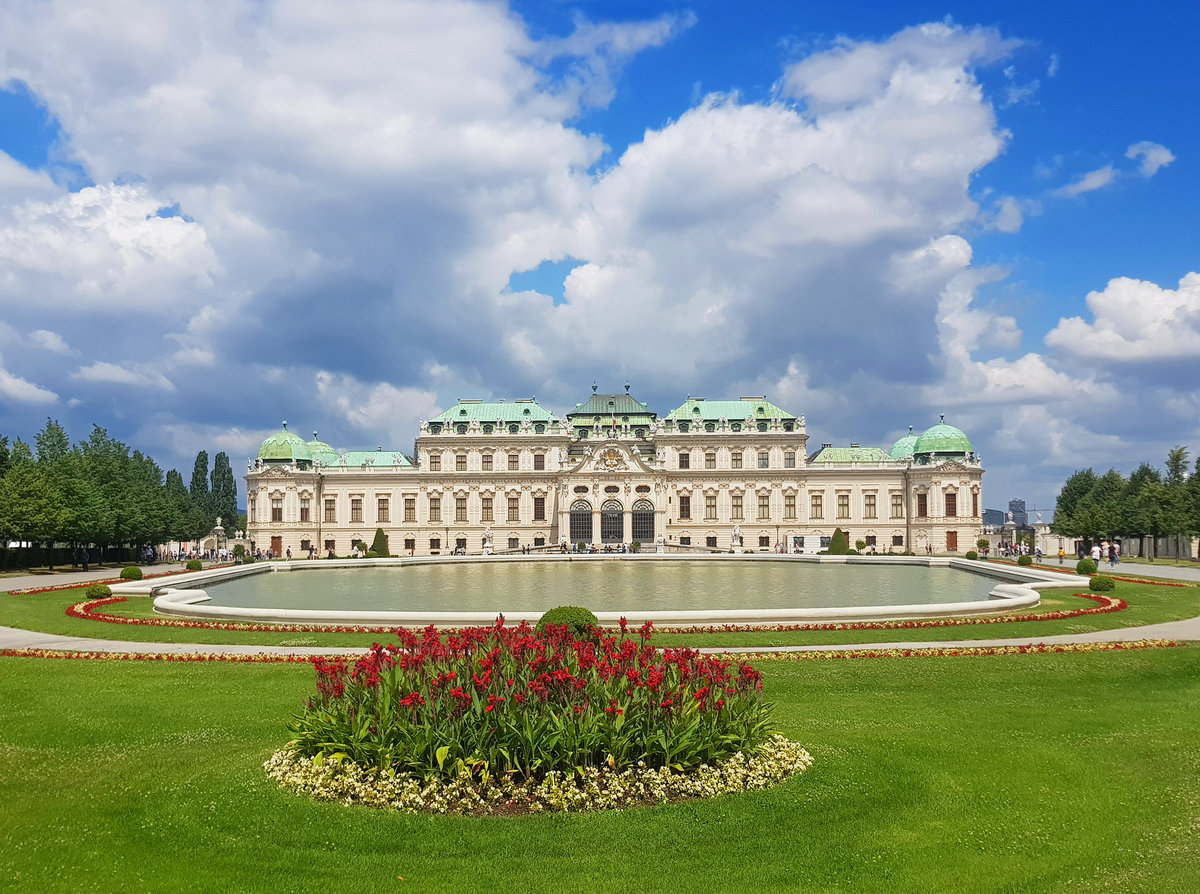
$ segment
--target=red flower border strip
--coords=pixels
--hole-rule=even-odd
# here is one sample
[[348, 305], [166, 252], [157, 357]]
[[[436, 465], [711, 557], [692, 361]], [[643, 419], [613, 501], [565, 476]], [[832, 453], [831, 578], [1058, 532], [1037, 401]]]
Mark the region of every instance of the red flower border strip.
[[29, 648], [25, 649], [0, 649], [0, 657], [13, 657], [80, 660], [149, 661], [158, 661], [192, 663], [312, 663], [316, 656], [260, 653], [251, 655], [224, 653], [155, 653], [88, 651], [78, 651]]
[[750, 661], [793, 660], [843, 660], [885, 658], [985, 657], [1040, 654], [1082, 653], [1124, 651], [1184, 647], [1186, 643], [1174, 640], [1135, 640], [1137, 641], [1050, 644], [1040, 643], [1020, 646], [952, 647], [837, 650], [817, 650], [798, 652], [776, 652], [736, 653], [740, 660]]
[[[1127, 651], [1184, 647], [1186, 643], [1173, 640], [1136, 640], [1138, 641], [1052, 644], [1040, 643], [1022, 646], [959, 647], [834, 650], [829, 649], [798, 652], [778, 652], [738, 653], [736, 657], [739, 661], [810, 660], [851, 660], [881, 658], [1006, 657], [1017, 655], [1030, 655]], [[324, 656], [265, 654], [246, 655], [223, 653], [157, 653], [74, 651], [46, 649], [0, 649], [0, 657], [38, 658], [72, 660], [155, 661], [187, 663], [248, 663], [252, 664], [313, 663]]]
[[[742, 625], [718, 625], [660, 628], [660, 633], [687, 634], [714, 633], [878, 630], [900, 630], [1038, 621], [1061, 620], [1125, 610], [1128, 606], [1124, 599], [1100, 594], [1079, 593], [1075, 595], [1099, 604], [1088, 608], [1061, 610], [1049, 612], [965, 618], [947, 618], [903, 621], [839, 622], [812, 624]], [[66, 609], [66, 615], [72, 618], [118, 624], [230, 631], [285, 633], [358, 633], [385, 634], [394, 632], [398, 627], [337, 625], [253, 624], [158, 618], [135, 618], [102, 612], [103, 607], [127, 601], [126, 597], [115, 596], [75, 604]]]
[[[137, 581], [129, 581], [119, 577], [81, 583], [63, 584], [45, 587], [31, 588], [24, 588], [8, 591], [9, 595], [33, 595], [82, 588], [96, 584], [103, 584], [108, 585], [130, 583], [137, 583]], [[195, 573], [185, 568], [145, 575], [141, 580], [149, 580], [190, 573]], [[211, 565], [203, 570], [230, 567], [236, 563], [226, 563], [218, 565]]]

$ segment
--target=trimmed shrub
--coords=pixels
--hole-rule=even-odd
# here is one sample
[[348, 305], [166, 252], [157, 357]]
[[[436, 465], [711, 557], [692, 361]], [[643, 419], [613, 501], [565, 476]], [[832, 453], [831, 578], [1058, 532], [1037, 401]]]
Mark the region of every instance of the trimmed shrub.
[[143, 579], [143, 572], [138, 566], [126, 566], [121, 572], [119, 576], [123, 580], [137, 581]]
[[977, 551], [971, 550], [965, 553], [965, 558], [969, 560], [977, 560], [979, 557]]
[[382, 528], [377, 528], [370, 548], [367, 554], [367, 558], [385, 558], [390, 557], [388, 538]]
[[1033, 558], [1028, 555], [1021, 555], [1016, 562], [1020, 566], [1029, 566], [1033, 564]]
[[97, 599], [106, 598], [112, 595], [111, 589], [108, 585], [97, 583], [87, 587], [85, 591], [85, 597], [88, 599]]
[[855, 549], [860, 553], [866, 549], [867, 545], [866, 541], [862, 539], [858, 539], [855, 543]]
[[1115, 587], [1115, 582], [1112, 577], [1105, 575], [1097, 575], [1092, 577], [1089, 583], [1089, 589], [1094, 592], [1105, 592], [1112, 591]]
[[1096, 563], [1091, 558], [1085, 558], [1078, 561], [1076, 568], [1077, 573], [1083, 575], [1089, 575], [1095, 573], [1097, 569]]
[[192, 559], [187, 562], [185, 567], [187, 571], [198, 571], [202, 570], [203, 566], [202, 562], [197, 559]]
[[244, 554], [241, 559], [241, 564], [250, 564], [256, 562], [255, 557], [249, 554]]
[[830, 541], [828, 548], [828, 555], [846, 555], [850, 553], [848, 538], [844, 531], [840, 527], [835, 529]]
[[246, 550], [244, 545], [239, 543], [233, 547], [233, 555], [235, 559], [240, 559], [246, 556]]
[[595, 614], [586, 608], [575, 606], [560, 606], [547, 611], [542, 615], [536, 626], [536, 630], [540, 633], [544, 633], [549, 625], [566, 625], [576, 639], [586, 639], [590, 637], [591, 628], [599, 628], [599, 622]]
[[642, 544], [638, 541], [633, 541], [631, 544], [631, 552], [635, 553], [640, 552]]

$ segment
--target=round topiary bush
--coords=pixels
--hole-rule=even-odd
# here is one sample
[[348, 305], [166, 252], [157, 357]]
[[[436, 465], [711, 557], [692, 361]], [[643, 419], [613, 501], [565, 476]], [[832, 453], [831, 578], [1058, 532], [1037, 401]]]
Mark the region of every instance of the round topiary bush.
[[1021, 555], [1016, 562], [1020, 566], [1029, 566], [1033, 564], [1033, 560], [1031, 556], [1027, 555]]
[[979, 557], [977, 551], [972, 550], [965, 553], [965, 558], [969, 560], [977, 560]]
[[106, 598], [112, 595], [111, 589], [108, 585], [98, 583], [88, 586], [85, 592], [86, 599], [97, 599]]
[[374, 559], [379, 558], [379, 554], [373, 550], [368, 550], [366, 554], [366, 558], [370, 559]]
[[187, 562], [185, 567], [187, 571], [198, 571], [202, 570], [203, 566], [201, 561], [197, 559], [192, 559]]
[[1115, 587], [1115, 582], [1112, 577], [1105, 575], [1097, 575], [1092, 577], [1089, 583], [1090, 590], [1094, 592], [1105, 592], [1112, 591]]
[[1077, 573], [1083, 575], [1089, 575], [1095, 573], [1097, 569], [1096, 563], [1091, 558], [1085, 558], [1078, 561], [1076, 568]]
[[250, 564], [256, 562], [255, 557], [249, 554], [245, 554], [241, 559], [241, 564]]
[[121, 571], [120, 576], [121, 579], [135, 581], [143, 579], [143, 572], [138, 566], [127, 566]]
[[582, 639], [589, 637], [591, 628], [599, 628], [599, 622], [595, 614], [586, 608], [575, 606], [560, 606], [547, 611], [542, 615], [536, 626], [538, 633], [544, 633], [549, 625], [566, 626], [575, 638]]

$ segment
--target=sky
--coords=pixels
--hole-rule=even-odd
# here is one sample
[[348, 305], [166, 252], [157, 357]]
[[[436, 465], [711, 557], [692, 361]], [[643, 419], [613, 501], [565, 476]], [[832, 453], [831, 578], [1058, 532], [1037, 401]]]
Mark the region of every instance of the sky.
[[624, 389], [663, 414], [691, 397], [764, 396], [806, 420], [810, 443], [883, 445], [944, 419], [966, 431], [985, 466], [984, 505], [1002, 509], [1014, 496], [1046, 511], [1073, 470], [1159, 464], [1176, 443], [1200, 451], [1200, 255], [1196, 211], [1200, 185], [1200, 72], [1193, 46], [1200, 10], [1194, 3], [867, 2], [863, 0], [558, 2], [190, 0], [9, 0], [0, 6], [0, 434], [30, 441], [50, 417], [81, 441], [95, 424], [188, 478], [197, 450], [228, 452], [237, 475], [279, 424], [346, 449], [412, 449], [419, 423], [463, 398], [530, 398], [564, 414], [592, 392]]

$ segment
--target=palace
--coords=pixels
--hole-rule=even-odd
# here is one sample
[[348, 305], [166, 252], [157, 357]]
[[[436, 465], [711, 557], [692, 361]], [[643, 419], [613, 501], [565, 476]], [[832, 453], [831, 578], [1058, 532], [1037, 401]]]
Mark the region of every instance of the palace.
[[956, 553], [973, 549], [981, 531], [981, 464], [964, 432], [941, 421], [918, 436], [911, 430], [888, 450], [854, 444], [809, 450], [805, 421], [759, 396], [717, 401], [691, 397], [662, 417], [634, 397], [626, 393], [592, 395], [562, 419], [530, 399], [489, 402], [465, 399], [421, 425], [413, 457], [396, 450], [338, 451], [316, 438], [307, 441], [284, 428], [264, 441], [246, 476], [248, 500], [247, 536], [256, 547], [281, 555], [348, 555], [358, 544], [370, 544], [378, 527], [386, 533], [392, 555], [421, 555], [559, 549], [577, 544], [677, 551], [746, 550], [814, 553], [826, 548], [836, 527], [878, 552]]

